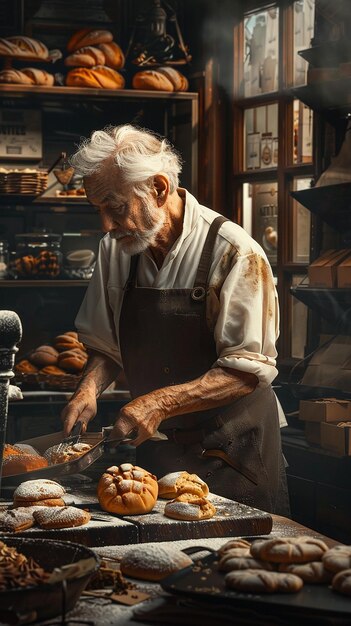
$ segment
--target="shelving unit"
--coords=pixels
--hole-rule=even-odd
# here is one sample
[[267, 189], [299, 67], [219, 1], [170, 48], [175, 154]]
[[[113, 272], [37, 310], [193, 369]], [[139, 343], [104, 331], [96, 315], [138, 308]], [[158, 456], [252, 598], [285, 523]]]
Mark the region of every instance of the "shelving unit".
[[349, 241], [349, 245], [351, 245], [351, 182], [333, 185], [314, 187], [304, 190], [291, 192], [292, 197], [294, 198], [313, 213], [319, 217], [333, 228], [342, 233], [344, 239]]
[[316, 289], [307, 285], [298, 285], [291, 288], [291, 293], [298, 299], [334, 325], [336, 332], [340, 333], [347, 332], [351, 326], [351, 289], [337, 288], [333, 289], [325, 288]]

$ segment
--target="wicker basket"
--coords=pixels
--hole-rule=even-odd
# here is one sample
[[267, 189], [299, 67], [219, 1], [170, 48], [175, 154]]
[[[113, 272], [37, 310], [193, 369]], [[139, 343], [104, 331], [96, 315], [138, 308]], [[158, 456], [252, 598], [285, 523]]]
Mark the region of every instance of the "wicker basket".
[[79, 383], [81, 376], [67, 373], [68, 374], [54, 376], [37, 372], [39, 373], [32, 373], [28, 374], [24, 373], [16, 373], [15, 378], [15, 383], [28, 390], [38, 390], [36, 389], [45, 390], [68, 391], [74, 391]]

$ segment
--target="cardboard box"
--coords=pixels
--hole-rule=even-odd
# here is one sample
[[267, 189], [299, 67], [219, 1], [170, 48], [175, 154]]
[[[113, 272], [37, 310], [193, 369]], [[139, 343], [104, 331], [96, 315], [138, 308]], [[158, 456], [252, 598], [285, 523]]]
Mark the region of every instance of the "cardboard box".
[[321, 422], [317, 422], [307, 421], [305, 423], [305, 438], [307, 442], [313, 445], [320, 445], [321, 441]]
[[310, 264], [308, 269], [309, 283], [310, 287], [323, 287], [332, 288], [337, 286], [337, 266], [350, 255], [350, 249], [344, 249], [340, 250], [329, 250]]
[[337, 286], [340, 288], [351, 288], [351, 254], [337, 266]]
[[321, 425], [321, 447], [334, 453], [339, 456], [351, 456], [351, 422], [346, 422], [338, 424], [330, 424], [322, 422]]
[[325, 398], [327, 399], [309, 400], [301, 400], [299, 407], [299, 419], [311, 422], [335, 422], [351, 420], [351, 401], [347, 400], [342, 400], [335, 398]]

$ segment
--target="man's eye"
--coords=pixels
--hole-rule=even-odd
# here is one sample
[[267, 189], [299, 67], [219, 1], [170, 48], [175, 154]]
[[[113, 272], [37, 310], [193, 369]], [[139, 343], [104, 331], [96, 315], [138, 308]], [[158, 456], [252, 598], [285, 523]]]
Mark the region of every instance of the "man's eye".
[[126, 205], [124, 204], [122, 204], [116, 207], [113, 207], [111, 210], [112, 213], [121, 214], [125, 211]]

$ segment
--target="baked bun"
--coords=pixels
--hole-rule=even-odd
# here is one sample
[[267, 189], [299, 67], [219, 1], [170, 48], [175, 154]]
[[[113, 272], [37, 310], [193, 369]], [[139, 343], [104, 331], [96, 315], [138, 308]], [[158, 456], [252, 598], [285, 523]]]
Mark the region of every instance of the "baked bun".
[[34, 374], [38, 372], [39, 371], [37, 367], [28, 360], [27, 359], [23, 359], [15, 365], [15, 373], [26, 374]]
[[174, 91], [173, 84], [168, 77], [154, 70], [145, 70], [136, 73], [133, 77], [132, 82], [132, 86], [134, 89], [147, 90], [165, 91], [170, 92]]
[[113, 38], [113, 34], [107, 30], [101, 30], [89, 28], [83, 28], [74, 33], [71, 37], [67, 45], [67, 49], [69, 52], [73, 52], [81, 48], [88, 46], [92, 46], [104, 43], [112, 42]]
[[54, 365], [50, 365], [41, 369], [39, 373], [52, 376], [66, 376], [67, 372], [60, 368]]
[[332, 589], [342, 594], [350, 596], [351, 594], [351, 569], [347, 569], [342, 571], [341, 571], [335, 575], [332, 581]]
[[179, 471], [177, 472], [169, 473], [158, 480], [159, 493], [159, 497], [165, 499], [172, 499], [184, 493], [194, 494], [200, 497], [209, 495], [209, 488], [205, 482], [195, 474], [190, 474], [185, 471]]
[[87, 354], [82, 350], [76, 349], [61, 352], [58, 356], [58, 366], [63, 369], [67, 371], [72, 373], [81, 372], [85, 366], [87, 361]]
[[58, 352], [74, 349], [79, 349], [85, 351], [85, 347], [78, 339], [78, 337], [72, 336], [75, 334], [64, 333], [66, 334], [59, 335], [55, 338], [54, 343], [55, 347]]
[[328, 583], [331, 581], [333, 574], [325, 568], [322, 561], [313, 561], [308, 563], [296, 564], [288, 564], [284, 563], [280, 564], [278, 568], [280, 572], [287, 572], [292, 573], [298, 576], [305, 582], [311, 584], [317, 584]]
[[336, 545], [336, 546], [328, 550], [323, 554], [322, 559], [325, 568], [334, 573], [347, 569], [351, 568], [351, 546], [347, 545]]
[[66, 86], [72, 86], [94, 88], [117, 89], [121, 89], [125, 86], [125, 81], [122, 75], [109, 67], [103, 66], [97, 66], [92, 69], [84, 68], [77, 68], [69, 71], [66, 77]]
[[295, 593], [303, 587], [303, 580], [294, 574], [287, 573], [269, 572], [270, 571], [249, 569], [250, 570], [232, 571], [225, 575], [225, 585], [231, 589], [252, 593]]
[[31, 79], [34, 85], [49, 86], [54, 86], [55, 79], [53, 75], [44, 70], [28, 67], [30, 68], [25, 68], [20, 71], [24, 74]]
[[157, 72], [162, 74], [168, 78], [173, 85], [174, 91], [187, 91], [188, 87], [188, 81], [186, 77], [180, 72], [174, 68], [167, 66], [157, 67]]
[[64, 62], [66, 66], [75, 67], [92, 67], [98, 65], [105, 65], [105, 56], [103, 52], [97, 47], [91, 46], [87, 46], [79, 49], [72, 54], [67, 57]]
[[56, 365], [58, 360], [58, 353], [56, 349], [49, 345], [43, 345], [38, 347], [30, 353], [29, 358], [30, 362], [39, 367], [43, 367], [47, 365]]
[[167, 502], [164, 509], [164, 515], [171, 518], [180, 520], [191, 521], [204, 520], [212, 518], [216, 514], [216, 509], [214, 505], [204, 497], [199, 497], [192, 494], [183, 493], [183, 494], [174, 499]]
[[306, 536], [295, 537], [279, 538], [264, 540], [255, 540], [251, 546], [251, 554], [256, 558], [277, 563], [304, 563], [310, 561], [316, 561], [321, 560], [322, 556], [328, 549], [327, 545], [321, 540]]
[[156, 477], [147, 471], [137, 466], [127, 463], [118, 466], [113, 466], [107, 469], [100, 479], [97, 489], [98, 498], [101, 508], [108, 512], [124, 515], [142, 514], [149, 513], [153, 508], [156, 502], [158, 493], [158, 487]]
[[34, 525], [33, 509], [26, 507], [22, 507], [12, 510], [8, 510], [0, 515], [0, 530], [7, 532], [21, 532], [30, 528]]
[[146, 545], [137, 545], [126, 552], [122, 558], [120, 565], [121, 572], [125, 575], [144, 580], [155, 581], [161, 580], [172, 573], [193, 565], [193, 561], [183, 552], [172, 546], [163, 547], [152, 544]]
[[108, 43], [103, 43], [99, 44], [100, 50], [104, 53], [105, 59], [105, 65], [113, 69], [117, 70], [123, 68], [125, 63], [125, 58], [121, 48], [116, 42], [112, 41]]
[[75, 459], [80, 457], [91, 449], [90, 445], [86, 443], [78, 443], [72, 444], [59, 444], [51, 447], [45, 451], [44, 456], [47, 460], [50, 465], [53, 465], [68, 462]]
[[3, 461], [3, 466], [2, 470], [3, 476], [8, 476], [25, 473], [31, 471], [43, 468], [48, 466], [48, 462], [45, 458], [35, 455], [22, 453], [17, 454], [6, 457]]
[[1, 38], [0, 41], [0, 54], [3, 55], [16, 56], [26, 58], [48, 59], [49, 55], [49, 52], [47, 48], [42, 42], [26, 36], [10, 36], [5, 39]]
[[0, 83], [11, 84], [33, 85], [34, 81], [22, 71], [15, 69], [7, 69], [0, 71]]
[[14, 492], [13, 497], [14, 507], [29, 506], [63, 506], [66, 504], [62, 498], [65, 493], [65, 489], [57, 482], [46, 479], [39, 479], [35, 480], [29, 480], [21, 483]]
[[76, 527], [84, 525], [90, 521], [91, 517], [90, 513], [84, 510], [71, 506], [66, 506], [62, 507], [43, 507], [34, 511], [34, 518], [40, 527], [46, 529], [55, 529]]
[[225, 572], [248, 569], [256, 569], [273, 570], [272, 566], [270, 563], [254, 559], [250, 554], [249, 550], [245, 550], [244, 548], [237, 548], [227, 552], [219, 559], [218, 566], [218, 570]]
[[227, 542], [220, 547], [217, 554], [222, 555], [224, 554], [228, 551], [238, 548], [245, 548], [250, 549], [251, 543], [247, 541], [244, 539], [238, 538], [240, 539], [232, 539]]

